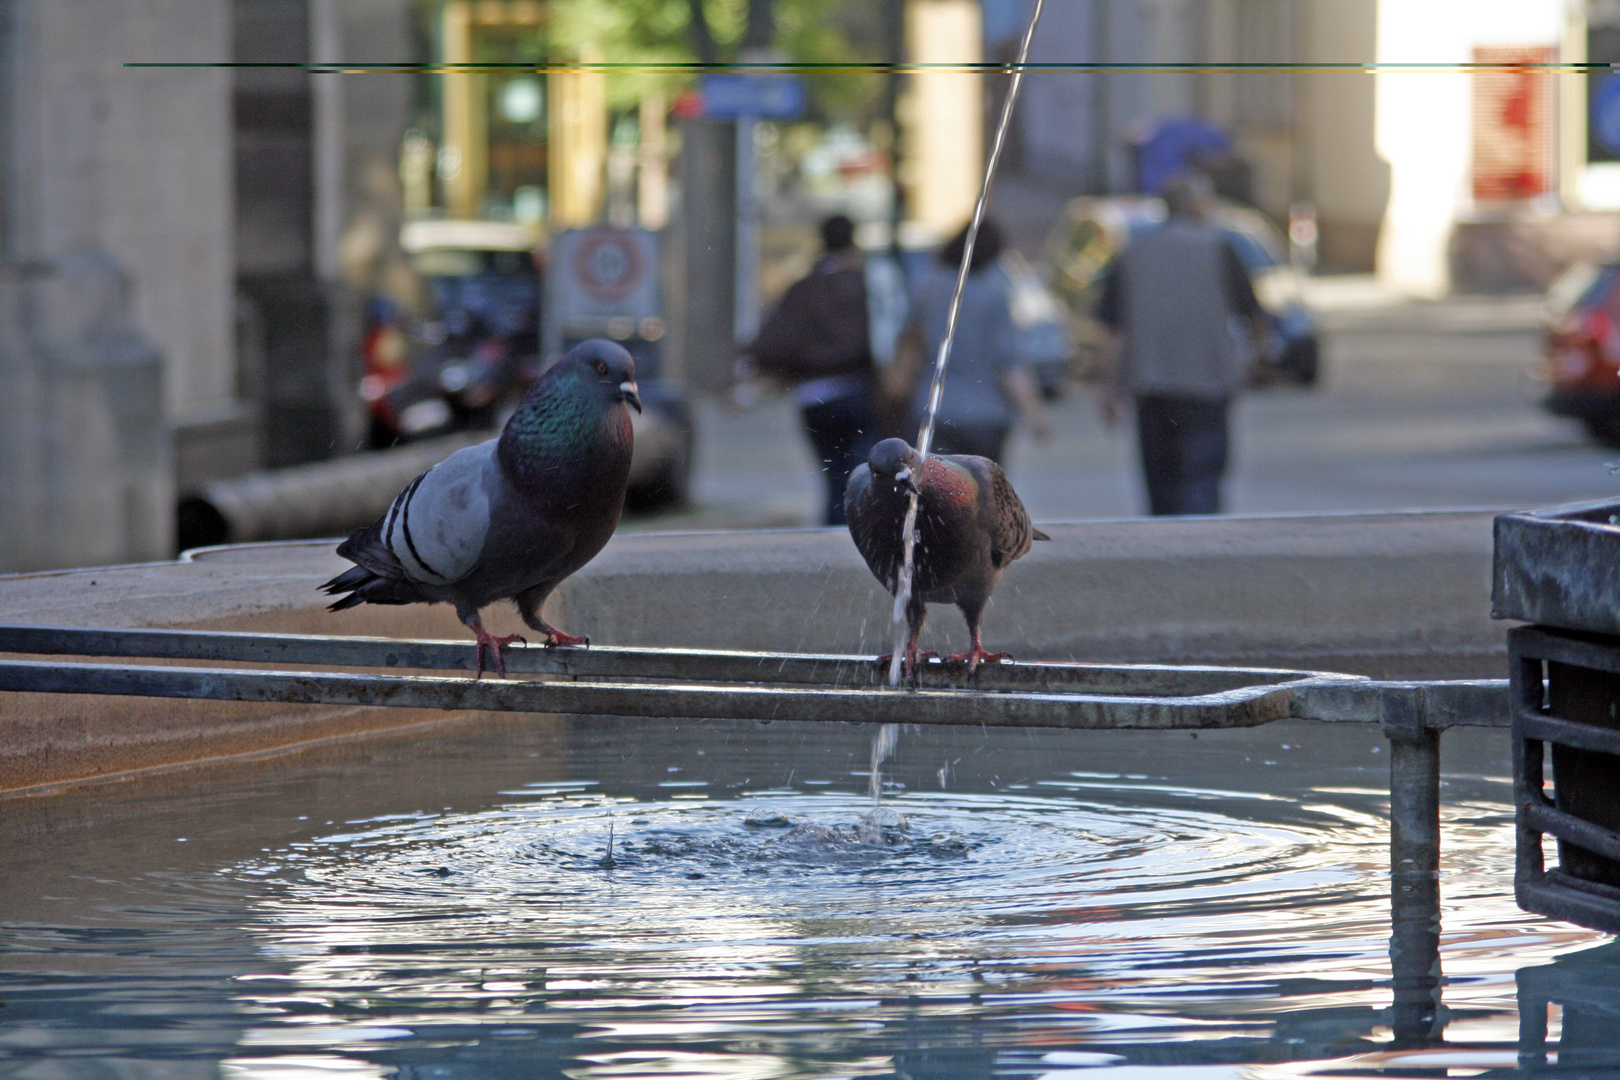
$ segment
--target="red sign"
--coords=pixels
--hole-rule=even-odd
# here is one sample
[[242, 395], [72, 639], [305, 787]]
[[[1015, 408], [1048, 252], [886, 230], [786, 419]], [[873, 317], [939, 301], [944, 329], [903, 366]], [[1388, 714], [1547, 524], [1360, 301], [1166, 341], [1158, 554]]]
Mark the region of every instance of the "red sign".
[[1531, 199], [1552, 192], [1554, 168], [1554, 76], [1547, 66], [1555, 60], [1554, 48], [1547, 46], [1476, 47], [1473, 52], [1474, 63], [1489, 66], [1476, 69], [1473, 77], [1472, 170], [1474, 199], [1483, 203]]

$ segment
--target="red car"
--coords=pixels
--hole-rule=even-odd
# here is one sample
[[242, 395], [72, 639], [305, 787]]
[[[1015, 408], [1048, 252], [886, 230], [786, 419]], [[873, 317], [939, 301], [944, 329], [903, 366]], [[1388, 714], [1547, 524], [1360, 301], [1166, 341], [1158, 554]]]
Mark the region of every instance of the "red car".
[[1592, 437], [1606, 444], [1620, 446], [1620, 263], [1601, 264], [1581, 263], [1570, 268], [1550, 286], [1547, 296], [1547, 330], [1545, 350], [1540, 373], [1548, 388], [1543, 404], [1551, 413], [1579, 420]]

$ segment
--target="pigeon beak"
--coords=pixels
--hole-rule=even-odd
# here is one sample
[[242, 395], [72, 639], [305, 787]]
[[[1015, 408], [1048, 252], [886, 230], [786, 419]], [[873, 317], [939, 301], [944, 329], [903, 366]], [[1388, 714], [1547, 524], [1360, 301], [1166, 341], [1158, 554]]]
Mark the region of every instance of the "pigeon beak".
[[627, 380], [619, 384], [621, 399], [631, 406], [639, 413], [643, 411], [638, 391], [638, 385], [633, 381]]
[[914, 480], [910, 467], [902, 467], [895, 475], [895, 482], [904, 490], [913, 494], [918, 493], [919, 490]]

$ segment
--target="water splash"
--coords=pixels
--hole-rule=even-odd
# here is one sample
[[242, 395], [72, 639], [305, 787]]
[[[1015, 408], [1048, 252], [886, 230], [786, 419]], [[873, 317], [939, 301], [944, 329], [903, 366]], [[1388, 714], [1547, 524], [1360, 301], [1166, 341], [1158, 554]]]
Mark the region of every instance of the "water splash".
[[875, 807], [880, 802], [882, 790], [881, 766], [892, 754], [898, 740], [899, 724], [888, 723], [880, 726], [877, 732], [873, 735], [869, 768], [869, 793]]
[[[1004, 102], [973, 215], [969, 224], [947, 320], [947, 326], [934, 363], [927, 406], [916, 446], [920, 470], [924, 468], [931, 446], [961, 303], [975, 247], [987, 204], [990, 188], [1001, 156], [1014, 107], [1020, 91], [1034, 33], [1043, 10], [1044, 0], [1036, 0], [1029, 21], [1022, 38], [1008, 93]], [[913, 586], [918, 495], [914, 490], [909, 498], [903, 526], [903, 559], [896, 585], [893, 615], [895, 647], [891, 658], [889, 681], [891, 686], [899, 686], [909, 628], [906, 613]]]

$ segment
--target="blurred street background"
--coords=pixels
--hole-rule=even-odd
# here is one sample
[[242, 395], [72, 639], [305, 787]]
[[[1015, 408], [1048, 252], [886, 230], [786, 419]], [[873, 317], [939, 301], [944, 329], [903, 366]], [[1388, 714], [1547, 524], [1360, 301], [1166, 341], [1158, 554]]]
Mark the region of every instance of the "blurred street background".
[[[1543, 300], [1536, 294], [1416, 301], [1395, 296], [1369, 276], [1321, 278], [1311, 289], [1328, 332], [1322, 379], [1314, 388], [1282, 387], [1251, 394], [1240, 403], [1228, 508], [1237, 513], [1367, 511], [1428, 508], [1507, 508], [1613, 497], [1620, 492], [1620, 451], [1597, 443], [1575, 424], [1534, 407], [1540, 391], [1529, 361], [1541, 344]], [[630, 520], [628, 528], [787, 527], [814, 523], [820, 488], [806, 445], [781, 436], [795, 421], [789, 402], [740, 416], [708, 409], [694, 482], [696, 505], [688, 511]], [[1126, 517], [1145, 513], [1131, 429], [1104, 425], [1093, 393], [1082, 388], [1054, 405], [1054, 440], [1044, 445], [1017, 436], [1006, 464], [1017, 489], [1038, 520]]]
[[[817, 253], [819, 221], [846, 213], [870, 258], [890, 260], [912, 285], [972, 210], [1013, 58], [1033, 0], [0, 0], [0, 573], [167, 558], [188, 545], [342, 534], [373, 517], [411, 476], [467, 441], [487, 437], [544, 366], [582, 336], [611, 336], [635, 353], [645, 400], [627, 529], [706, 529], [818, 525], [821, 481], [791, 395], [738, 381], [741, 348]], [[1049, 0], [989, 207], [1007, 235], [1019, 334], [1037, 342], [1053, 437], [1015, 431], [1006, 464], [1036, 519], [1069, 520], [1145, 513], [1132, 427], [1106, 427], [1098, 404], [1098, 285], [1110, 258], [1164, 215], [1156, 195], [1166, 176], [1193, 167], [1209, 175], [1269, 319], [1272, 369], [1237, 405], [1226, 511], [1252, 513], [1546, 505], [1615, 494], [1620, 474], [1620, 171], [1620, 4], [1588, 0]]]

